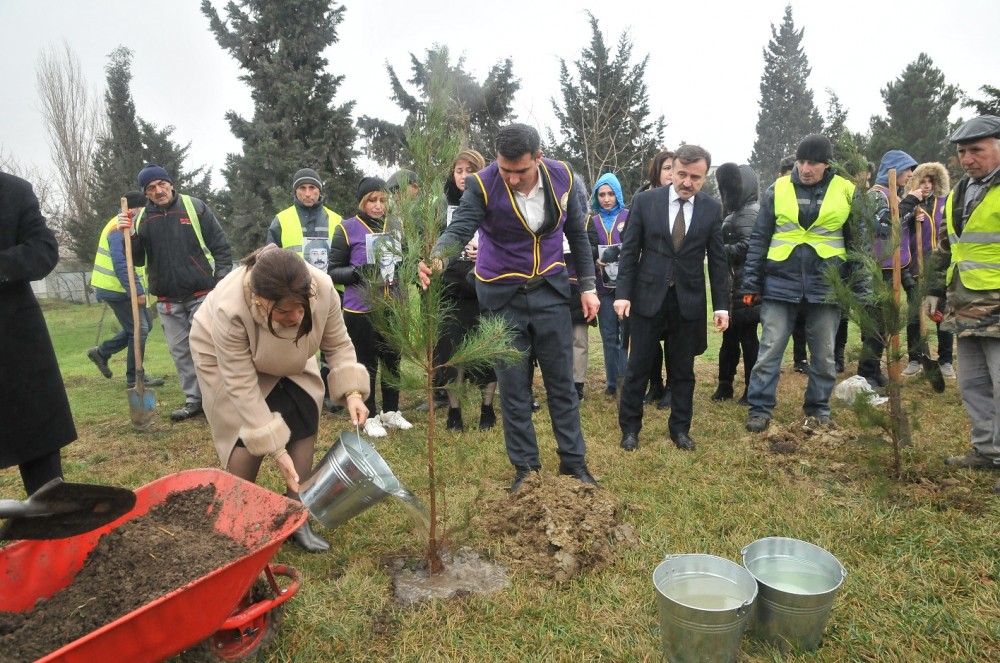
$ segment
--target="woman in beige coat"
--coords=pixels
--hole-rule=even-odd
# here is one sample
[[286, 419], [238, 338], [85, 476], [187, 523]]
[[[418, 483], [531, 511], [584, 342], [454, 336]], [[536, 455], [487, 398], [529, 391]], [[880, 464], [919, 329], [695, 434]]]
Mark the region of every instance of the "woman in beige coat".
[[[338, 296], [329, 277], [300, 258], [296, 253], [270, 245], [253, 253], [217, 285], [195, 315], [190, 336], [190, 344], [203, 397], [203, 405], [221, 463], [230, 472], [246, 480], [255, 481], [264, 456], [273, 455], [288, 485], [287, 496], [297, 500], [299, 478], [310, 475], [324, 390], [315, 354], [322, 350], [331, 368], [328, 379], [330, 397], [347, 408], [354, 426], [362, 425], [369, 414], [364, 402], [370, 390], [367, 369], [356, 361], [355, 351], [345, 327]], [[324, 552], [330, 545], [313, 532], [308, 522], [291, 537], [309, 552]]]

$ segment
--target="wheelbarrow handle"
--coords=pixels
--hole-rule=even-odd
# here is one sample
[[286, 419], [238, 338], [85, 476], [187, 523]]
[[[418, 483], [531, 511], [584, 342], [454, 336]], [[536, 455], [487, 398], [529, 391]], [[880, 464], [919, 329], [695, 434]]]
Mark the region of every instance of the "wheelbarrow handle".
[[[265, 570], [272, 585], [276, 590], [277, 597], [264, 599], [249, 606], [241, 612], [234, 614], [227, 618], [217, 630], [221, 631], [233, 629], [240, 629], [246, 624], [275, 608], [294, 596], [301, 585], [302, 577], [301, 572], [293, 567], [283, 564], [268, 564]], [[278, 589], [273, 577], [275, 574], [292, 579], [291, 584]]]

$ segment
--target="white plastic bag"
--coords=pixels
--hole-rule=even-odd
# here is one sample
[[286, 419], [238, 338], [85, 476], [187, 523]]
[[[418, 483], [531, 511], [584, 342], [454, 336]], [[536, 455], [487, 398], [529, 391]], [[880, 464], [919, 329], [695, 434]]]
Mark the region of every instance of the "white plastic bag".
[[855, 375], [846, 379], [836, 386], [834, 393], [835, 397], [848, 402], [853, 403], [857, 394], [862, 393], [870, 394], [869, 398], [869, 402], [874, 406], [882, 405], [888, 401], [887, 397], [877, 395], [872, 389], [867, 380], [863, 376]]

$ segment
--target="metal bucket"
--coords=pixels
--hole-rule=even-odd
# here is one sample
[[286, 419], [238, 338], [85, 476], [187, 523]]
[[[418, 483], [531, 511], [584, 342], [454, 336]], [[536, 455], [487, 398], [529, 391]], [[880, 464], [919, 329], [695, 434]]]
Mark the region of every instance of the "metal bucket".
[[300, 498], [311, 514], [326, 527], [333, 528], [340, 526], [369, 507], [389, 496], [400, 492], [401, 486], [389, 467], [371, 445], [354, 432], [343, 432], [324, 456], [311, 477], [300, 485]]
[[833, 555], [818, 546], [795, 539], [779, 537], [769, 537], [755, 541], [742, 551], [743, 564], [759, 583], [760, 595], [751, 620], [751, 631], [758, 638], [778, 645], [784, 653], [790, 650], [809, 651], [818, 647], [836, 595], [847, 574], [846, 569]]
[[665, 658], [673, 663], [732, 662], [736, 660], [740, 647], [740, 642], [750, 614], [751, 607], [757, 594], [757, 583], [746, 570], [730, 560], [706, 554], [667, 555], [654, 571], [653, 575], [662, 639], [662, 652]]

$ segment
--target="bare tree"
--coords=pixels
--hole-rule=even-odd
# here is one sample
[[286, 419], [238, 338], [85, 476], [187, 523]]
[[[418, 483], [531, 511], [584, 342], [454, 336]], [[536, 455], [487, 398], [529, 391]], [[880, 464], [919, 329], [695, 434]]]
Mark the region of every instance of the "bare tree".
[[65, 215], [61, 222], [83, 219], [90, 213], [89, 200], [89, 184], [91, 180], [91, 157], [96, 147], [97, 138], [102, 130], [104, 116], [99, 94], [90, 88], [84, 78], [79, 61], [67, 41], [60, 50], [55, 48], [42, 52], [36, 67], [36, 80], [37, 90], [42, 106], [41, 111], [48, 134], [52, 159], [59, 176], [55, 182], [65, 206]]
[[60, 200], [60, 194], [54, 190], [53, 178], [36, 165], [22, 162], [0, 144], [0, 171], [22, 178], [31, 183], [43, 213], [58, 236], [60, 232], [55, 221], [63, 216], [63, 211]]

